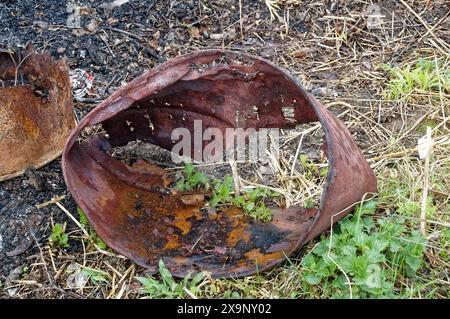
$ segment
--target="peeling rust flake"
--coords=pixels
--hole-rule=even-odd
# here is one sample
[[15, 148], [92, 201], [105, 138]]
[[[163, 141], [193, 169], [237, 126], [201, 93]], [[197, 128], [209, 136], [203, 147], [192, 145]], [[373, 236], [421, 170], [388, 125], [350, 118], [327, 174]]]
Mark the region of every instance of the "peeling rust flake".
[[53, 160], [60, 155], [70, 131], [75, 125], [70, 84], [67, 65], [65, 60], [54, 61], [48, 53], [41, 54], [35, 53], [31, 47], [23, 52], [15, 53], [4, 50], [0, 50], [0, 181], [22, 175], [28, 167], [38, 168]]
[[[272, 268], [331, 226], [331, 217], [339, 212], [334, 222], [345, 216], [366, 193], [376, 191], [376, 179], [349, 132], [342, 122], [318, 102], [285, 70], [263, 59], [241, 53], [218, 50], [209, 50], [184, 55], [163, 64], [147, 72], [119, 90], [89, 113], [69, 137], [63, 153], [63, 171], [68, 188], [76, 202], [85, 212], [95, 230], [110, 247], [144, 267], [155, 270], [161, 257], [174, 276], [183, 277], [191, 272], [208, 271], [215, 277], [236, 277], [249, 275]], [[154, 144], [169, 150], [173, 145], [170, 136], [173, 129], [181, 127], [194, 131], [194, 120], [202, 120], [203, 128], [216, 127], [223, 131], [228, 127], [281, 128], [293, 128], [296, 124], [320, 121], [325, 134], [329, 171], [319, 208], [291, 207], [287, 209], [273, 208], [273, 220], [266, 223], [255, 221], [243, 215], [240, 209], [232, 207], [220, 212], [212, 213], [202, 208], [205, 194], [176, 192], [168, 187], [172, 181], [165, 170], [142, 161], [129, 165], [109, 155], [110, 149], [138, 140]], [[100, 124], [104, 131], [99, 135], [81, 139], [81, 134], [85, 129]]]

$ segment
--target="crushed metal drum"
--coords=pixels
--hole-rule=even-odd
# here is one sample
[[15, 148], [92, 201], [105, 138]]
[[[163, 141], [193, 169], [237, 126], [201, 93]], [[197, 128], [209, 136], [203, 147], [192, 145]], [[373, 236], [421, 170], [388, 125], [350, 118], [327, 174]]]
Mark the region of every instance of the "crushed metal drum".
[[48, 53], [38, 54], [30, 47], [23, 52], [15, 53], [0, 49], [0, 181], [12, 178], [21, 175], [29, 168], [39, 168], [60, 156], [71, 129], [75, 128], [71, 90], [67, 65], [65, 60], [54, 61]]
[[[63, 171], [68, 188], [78, 205], [83, 209], [95, 230], [110, 247], [140, 265], [156, 271], [160, 258], [175, 276], [182, 277], [191, 272], [208, 271], [215, 277], [239, 277], [270, 269], [290, 256], [304, 244], [330, 228], [331, 224], [345, 216], [367, 193], [376, 191], [376, 178], [344, 124], [316, 100], [285, 70], [263, 59], [240, 53], [218, 50], [209, 50], [184, 55], [167, 62], [147, 72], [116, 92], [87, 115], [68, 139], [63, 154]], [[273, 208], [272, 222], [263, 223], [245, 217], [238, 208], [229, 208], [217, 214], [211, 214], [201, 209], [204, 203], [183, 201], [182, 195], [169, 188], [170, 180], [163, 169], [150, 163], [140, 162], [129, 165], [109, 155], [111, 148], [136, 140], [148, 142], [170, 150], [173, 144], [171, 133], [174, 128], [183, 127], [193, 131], [195, 120], [202, 120], [203, 128], [216, 127], [224, 131], [226, 127], [294, 128], [296, 124], [319, 121], [325, 133], [329, 170], [319, 208], [291, 207], [287, 209]], [[101, 124], [104, 132], [88, 138], [79, 138], [84, 129]], [[294, 108], [294, 118], [286, 119], [282, 109], [286, 105]], [[260, 116], [252, 116], [256, 104]]]

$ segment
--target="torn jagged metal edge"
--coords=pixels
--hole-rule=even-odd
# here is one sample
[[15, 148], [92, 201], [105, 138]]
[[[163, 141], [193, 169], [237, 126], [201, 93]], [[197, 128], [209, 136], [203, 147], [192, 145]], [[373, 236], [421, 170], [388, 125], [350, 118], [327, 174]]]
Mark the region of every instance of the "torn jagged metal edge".
[[[152, 254], [157, 252], [175, 276], [184, 277], [190, 272], [209, 271], [215, 277], [239, 277], [270, 269], [292, 254], [308, 241], [316, 237], [350, 212], [366, 193], [376, 193], [376, 178], [344, 124], [332, 113], [323, 106], [309, 93], [285, 70], [264, 59], [238, 52], [222, 50], [207, 50], [180, 56], [150, 70], [120, 89], [90, 112], [72, 133], [66, 143], [62, 163], [64, 176], [69, 190], [77, 203], [85, 212], [93, 227], [109, 246], [142, 266], [156, 271], [157, 263]], [[264, 83], [273, 83], [271, 77], [280, 81], [295, 95], [299, 108], [295, 108], [297, 120], [305, 122], [319, 120], [325, 133], [329, 170], [318, 210], [295, 207], [288, 209], [274, 209], [274, 221], [263, 225], [257, 222], [229, 227], [229, 220], [226, 228], [243, 230], [240, 235], [249, 238], [241, 239], [232, 247], [226, 247], [228, 252], [237, 252], [238, 257], [220, 267], [218, 262], [210, 264], [204, 262], [205, 255], [176, 255], [177, 249], [165, 248], [180, 242], [146, 240], [144, 230], [156, 232], [160, 239], [157, 228], [166, 221], [153, 220], [147, 226], [143, 225], [142, 212], [127, 217], [127, 205], [135, 204], [136, 200], [123, 197], [121, 201], [113, 196], [121, 193], [117, 183], [129, 190], [137, 189], [133, 196], [154, 200], [153, 196], [158, 190], [152, 189], [152, 185], [145, 191], [134, 182], [140, 179], [143, 184], [154, 180], [151, 174], [138, 174], [104, 155], [110, 145], [103, 139], [93, 139], [85, 145], [76, 144], [77, 138], [84, 128], [102, 123], [109, 130], [116, 131], [115, 138], [119, 140], [120, 122], [137, 110], [131, 108], [137, 103], [150, 96], [158, 98], [158, 93], [177, 85], [189, 85], [189, 81], [201, 79], [232, 79], [236, 74], [246, 76], [255, 64], [259, 68], [255, 74], [262, 73]], [[165, 213], [171, 215], [182, 205], [173, 197], [161, 195], [161, 209], [170, 204], [177, 208]], [[181, 221], [189, 224], [188, 229], [199, 220], [208, 223], [196, 213]], [[221, 66], [213, 63], [223, 57], [230, 59], [233, 65]], [[193, 70], [191, 65], [205, 65], [205, 70]], [[251, 62], [248, 66], [240, 63], [240, 59]], [[229, 234], [222, 234], [229, 243]], [[162, 219], [166, 218], [164, 214], [156, 215]], [[212, 222], [207, 227], [215, 227]], [[152, 219], [148, 215], [146, 221]], [[161, 248], [155, 247], [160, 243]]]
[[[29, 168], [40, 168], [60, 156], [63, 150], [64, 144], [70, 132], [76, 126], [73, 110], [72, 98], [67, 63], [65, 59], [53, 60], [48, 52], [42, 53], [36, 53], [30, 45], [25, 51], [19, 54], [15, 54], [6, 50], [0, 52], [0, 78], [3, 84], [8, 81], [14, 81], [13, 86], [0, 86], [0, 121], [1, 125], [0, 130], [0, 181], [10, 179], [21, 175]], [[38, 88], [41, 91], [46, 91], [46, 96], [37, 96], [35, 92]], [[20, 56], [23, 60], [19, 63], [14, 60]], [[17, 66], [15, 64], [19, 65], [20, 69], [15, 76]], [[25, 79], [25, 84], [19, 83]]]

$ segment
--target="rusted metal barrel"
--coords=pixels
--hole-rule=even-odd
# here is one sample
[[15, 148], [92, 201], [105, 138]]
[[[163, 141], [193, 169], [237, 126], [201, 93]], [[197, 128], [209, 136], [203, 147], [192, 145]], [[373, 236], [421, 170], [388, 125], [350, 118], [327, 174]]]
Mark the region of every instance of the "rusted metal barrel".
[[[68, 139], [63, 155], [63, 172], [68, 187], [78, 205], [83, 209], [94, 228], [109, 246], [142, 266], [155, 270], [161, 258], [173, 274], [182, 277], [190, 272], [209, 271], [216, 277], [235, 277], [249, 275], [275, 266], [351, 211], [367, 192], [376, 192], [376, 178], [344, 124], [313, 97], [285, 70], [263, 59], [245, 54], [219, 50], [209, 50], [184, 55], [163, 64], [147, 72], [119, 90], [88, 114]], [[291, 128], [300, 123], [320, 121], [325, 133], [329, 169], [319, 208], [291, 207], [287, 209], [273, 208], [273, 221], [265, 223], [242, 217], [242, 212], [235, 208], [226, 209], [218, 214], [210, 214], [201, 209], [203, 203], [191, 205], [182, 201], [181, 197], [168, 188], [164, 171], [149, 165], [131, 166], [109, 155], [108, 150], [137, 139], [155, 144], [170, 150], [173, 144], [170, 132], [176, 128], [183, 127], [193, 132], [195, 120], [202, 120], [204, 130], [213, 127], [223, 130], [229, 127], [280, 128]], [[104, 133], [82, 141], [77, 140], [83, 130], [98, 124], [102, 125]], [[286, 118], [282, 108], [288, 105], [293, 109], [293, 118]], [[252, 116], [255, 105], [260, 116]]]
[[48, 53], [39, 54], [34, 52], [32, 48], [28, 48], [25, 52], [15, 53], [4, 50], [0, 51], [0, 181], [18, 176], [30, 167], [35, 168], [41, 167], [61, 155], [63, 147], [71, 129], [75, 127], [71, 90], [67, 65], [65, 60], [54, 61]]

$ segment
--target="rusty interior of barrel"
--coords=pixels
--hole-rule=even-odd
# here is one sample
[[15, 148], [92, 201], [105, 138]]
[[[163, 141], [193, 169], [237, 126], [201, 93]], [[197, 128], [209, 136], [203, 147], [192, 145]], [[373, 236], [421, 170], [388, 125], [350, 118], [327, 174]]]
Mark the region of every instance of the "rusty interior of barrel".
[[29, 167], [38, 168], [60, 156], [69, 133], [75, 127], [71, 90], [67, 65], [65, 60], [53, 60], [49, 53], [36, 53], [31, 46], [22, 52], [13, 53], [7, 50], [0, 50], [0, 181], [22, 175]]
[[[84, 211], [97, 232], [110, 247], [141, 265], [155, 271], [161, 257], [174, 276], [182, 277], [191, 272], [208, 271], [215, 277], [238, 277], [269, 269], [284, 260], [305, 243], [331, 227], [331, 216], [336, 214], [334, 222], [345, 216], [366, 192], [376, 192], [376, 181], [374, 175], [344, 124], [310, 95], [284, 70], [263, 59], [239, 53], [219, 50], [208, 50], [181, 56], [154, 68], [120, 89], [86, 116], [68, 140], [63, 155], [63, 170], [67, 185], [75, 200]], [[229, 208], [218, 214], [210, 214], [202, 209], [203, 203], [193, 205], [185, 204], [180, 195], [169, 188], [170, 180], [163, 169], [150, 164], [129, 165], [107, 154], [109, 149], [136, 140], [145, 141], [170, 150], [173, 144], [171, 133], [173, 129], [183, 127], [192, 131], [194, 120], [202, 120], [203, 129], [214, 127], [224, 131], [227, 127], [282, 128], [294, 128], [296, 124], [320, 121], [325, 132], [329, 171], [319, 208], [291, 207], [287, 210], [274, 206], [272, 222], [259, 222], [244, 216], [238, 208]], [[86, 128], [100, 123], [106, 133], [79, 141], [80, 133]], [[294, 108], [295, 121], [285, 119], [282, 110], [286, 106]], [[254, 116], [254, 105], [258, 110], [258, 116]]]

